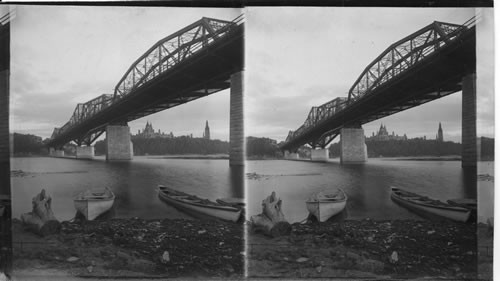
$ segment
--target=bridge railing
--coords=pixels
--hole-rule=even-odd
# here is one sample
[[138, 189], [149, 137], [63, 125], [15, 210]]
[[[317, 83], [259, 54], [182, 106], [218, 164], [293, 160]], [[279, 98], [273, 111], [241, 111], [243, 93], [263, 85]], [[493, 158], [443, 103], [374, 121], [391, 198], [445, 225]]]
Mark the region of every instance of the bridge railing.
[[163, 39], [158, 42], [144, 54], [132, 64], [115, 88], [114, 99], [118, 99], [129, 94], [131, 92], [157, 77], [161, 74], [182, 62], [205, 47], [210, 45], [219, 38], [224, 36], [232, 30], [235, 26], [240, 25], [243, 21], [243, 17], [239, 16], [234, 21], [225, 21], [209, 18], [204, 18]]
[[390, 46], [370, 64], [368, 65], [349, 90], [348, 98], [350, 103], [366, 95], [368, 95], [374, 90], [385, 83], [400, 75], [410, 68], [428, 57], [457, 38], [466, 30], [470, 27], [475, 24], [475, 17], [461, 25], [439, 22], [436, 21], [416, 32], [398, 41]]

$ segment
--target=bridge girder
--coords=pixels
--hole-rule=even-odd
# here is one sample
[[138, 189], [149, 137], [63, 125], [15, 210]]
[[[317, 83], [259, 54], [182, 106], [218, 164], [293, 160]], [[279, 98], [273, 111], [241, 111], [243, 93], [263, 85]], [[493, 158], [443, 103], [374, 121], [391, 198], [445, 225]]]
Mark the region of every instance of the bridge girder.
[[356, 100], [363, 97], [364, 95], [368, 95], [379, 86], [403, 73], [410, 68], [447, 45], [453, 40], [459, 37], [462, 32], [468, 29], [468, 25], [473, 22], [467, 22], [463, 25], [459, 25], [435, 21], [427, 26], [404, 38], [394, 43], [390, 46], [372, 62], [366, 67], [350, 89], [348, 95], [348, 101]]
[[203, 18], [192, 24], [166, 37], [158, 42], [133, 63], [116, 86], [113, 94], [104, 94], [92, 100], [77, 105], [69, 121], [59, 128], [55, 128], [48, 145], [52, 146], [61, 145], [70, 141], [78, 143], [91, 143], [104, 131], [107, 124], [116, 123], [126, 123], [141, 117], [194, 100], [225, 89], [230, 86], [229, 80], [230, 74], [242, 69], [243, 56], [241, 50], [236, 50], [240, 45], [242, 51], [243, 17], [239, 16], [234, 21], [226, 21], [209, 18]]
[[[281, 146], [282, 151], [308, 143], [315, 145], [327, 145], [340, 131], [342, 127], [363, 124], [459, 91], [461, 78], [465, 71], [475, 71], [475, 18], [462, 25], [435, 22], [408, 36], [394, 43], [366, 67], [349, 91], [341, 106], [337, 106], [333, 115], [327, 110], [320, 111], [320, 108], [339, 99], [339, 97], [319, 107], [313, 107], [304, 123], [296, 131], [290, 131], [285, 141]], [[429, 67], [435, 59], [446, 62], [446, 66]], [[440, 57], [436, 51], [446, 50], [446, 55]], [[434, 84], [429, 81], [437, 77], [442, 80]], [[463, 63], [455, 61], [450, 57], [463, 59]], [[459, 44], [465, 45], [462, 51], [457, 48]], [[383, 97], [377, 97], [381, 92]], [[319, 112], [329, 112], [323, 115]], [[432, 71], [424, 71], [425, 68]]]

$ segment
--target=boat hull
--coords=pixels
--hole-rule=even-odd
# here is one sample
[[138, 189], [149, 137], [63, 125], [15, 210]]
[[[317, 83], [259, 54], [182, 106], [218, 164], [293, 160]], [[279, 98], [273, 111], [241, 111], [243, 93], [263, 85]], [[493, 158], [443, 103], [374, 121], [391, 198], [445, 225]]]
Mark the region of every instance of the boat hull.
[[95, 218], [111, 209], [114, 203], [114, 197], [113, 199], [103, 200], [75, 200], [74, 203], [76, 210], [84, 216], [88, 220], [94, 220]]
[[430, 205], [426, 204], [420, 204], [414, 201], [408, 200], [401, 196], [399, 196], [393, 191], [391, 195], [392, 200], [404, 207], [413, 211], [422, 216], [434, 219], [435, 218], [443, 218], [455, 221], [461, 222], [465, 222], [470, 218], [471, 211], [466, 209], [457, 207], [435, 206]]
[[333, 216], [343, 211], [346, 205], [346, 201], [338, 202], [324, 202], [318, 201], [316, 202], [306, 202], [306, 206], [311, 215], [315, 216], [318, 221], [320, 222], [324, 222], [326, 221]]
[[239, 220], [242, 210], [236, 208], [225, 206], [217, 206], [198, 204], [187, 203], [187, 202], [173, 198], [164, 193], [160, 189], [159, 194], [160, 199], [173, 206], [179, 209], [195, 216], [199, 216], [215, 218], [227, 221], [235, 222]]

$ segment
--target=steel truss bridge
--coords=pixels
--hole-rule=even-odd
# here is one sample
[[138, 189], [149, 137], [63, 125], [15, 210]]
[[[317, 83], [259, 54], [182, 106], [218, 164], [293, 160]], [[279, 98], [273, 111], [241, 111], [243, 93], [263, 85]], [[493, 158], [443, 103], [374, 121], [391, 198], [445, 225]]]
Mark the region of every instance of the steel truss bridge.
[[90, 145], [105, 131], [107, 125], [114, 124], [125, 124], [130, 121], [221, 91], [230, 87], [230, 76], [234, 73], [243, 70], [244, 58], [243, 50], [244, 18], [240, 16], [232, 21], [226, 21], [210, 18], [203, 18], [159, 41], [135, 61], [129, 68], [115, 87], [113, 94], [103, 94], [85, 103], [78, 103], [69, 121], [59, 128], [55, 128], [48, 144], [51, 147], [57, 147], [73, 141], [79, 145], [83, 144]]
[[296, 131], [290, 131], [285, 142], [279, 147], [283, 150], [295, 151], [300, 145], [308, 144], [314, 148], [319, 147], [324, 148], [339, 134], [341, 129], [346, 127], [357, 128], [364, 124], [451, 94], [461, 90], [462, 77], [469, 73], [475, 73], [476, 65], [476, 44], [475, 27], [476, 19], [472, 18], [462, 25], [453, 24], [436, 21], [391, 45], [371, 63], [367, 66], [349, 90], [347, 97], [339, 97], [319, 106], [312, 107], [304, 123]]

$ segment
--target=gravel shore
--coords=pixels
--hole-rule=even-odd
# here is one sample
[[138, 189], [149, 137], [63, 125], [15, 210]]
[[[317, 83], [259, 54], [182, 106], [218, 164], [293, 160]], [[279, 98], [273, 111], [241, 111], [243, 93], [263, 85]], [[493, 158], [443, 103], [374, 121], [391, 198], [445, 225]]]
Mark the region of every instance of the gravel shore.
[[332, 277], [388, 279], [399, 278], [446, 278], [475, 279], [477, 275], [477, 246], [476, 225], [441, 221], [437, 222], [429, 221], [403, 220], [393, 221], [354, 220], [350, 221], [315, 224], [293, 224], [291, 236], [273, 238], [269, 238], [259, 234], [250, 234], [248, 238], [248, 273], [250, 277], [313, 278], [328, 278]]
[[14, 277], [16, 272], [29, 275], [32, 270], [46, 270], [68, 276], [97, 277], [196, 277], [200, 278], [215, 277], [236, 279], [244, 275], [244, 254], [243, 225], [216, 221], [185, 220], [181, 219], [146, 220], [145, 219], [114, 219], [107, 221], [94, 221], [77, 223], [63, 222], [61, 233], [45, 237], [41, 237], [24, 230], [21, 222], [15, 219], [13, 223]]

